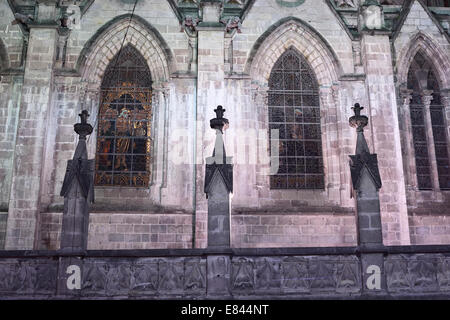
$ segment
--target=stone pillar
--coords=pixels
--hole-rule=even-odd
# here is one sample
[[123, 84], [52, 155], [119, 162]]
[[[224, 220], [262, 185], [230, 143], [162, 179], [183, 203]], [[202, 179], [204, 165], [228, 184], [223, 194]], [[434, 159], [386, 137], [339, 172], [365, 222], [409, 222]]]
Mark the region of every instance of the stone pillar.
[[433, 91], [429, 90], [423, 90], [421, 93], [421, 97], [423, 108], [426, 135], [427, 137], [428, 155], [429, 159], [430, 167], [431, 182], [434, 193], [435, 192], [440, 190], [439, 179], [436, 157], [435, 151], [435, 147], [433, 131], [430, 106], [433, 99]]
[[271, 165], [269, 151], [268, 153], [270, 135], [267, 121], [268, 117], [268, 92], [269, 88], [268, 85], [259, 85], [253, 82], [251, 90], [251, 94], [252, 98], [251, 102], [255, 104], [255, 108], [259, 108], [261, 111], [261, 115], [257, 120], [256, 129], [262, 133], [267, 132], [267, 134], [258, 134], [257, 140], [258, 146], [258, 156], [257, 160], [258, 166], [256, 166], [256, 182], [255, 187], [258, 193], [257, 202], [261, 198], [263, 198], [263, 194], [269, 192], [264, 188], [269, 188], [267, 181], [267, 177], [271, 172]]
[[232, 52], [233, 54], [232, 37], [229, 35], [227, 35], [224, 40], [224, 70], [226, 73], [231, 74], [233, 70], [233, 59]]
[[415, 168], [415, 155], [413, 137], [411, 116], [410, 103], [411, 103], [413, 90], [411, 90], [404, 88], [400, 88], [400, 102], [399, 100], [400, 107], [400, 116], [401, 122], [399, 123], [404, 132], [402, 136], [403, 143], [402, 144], [404, 151], [406, 155], [406, 161], [404, 161], [405, 174], [407, 190], [411, 192], [416, 191], [418, 185], [416, 171], [412, 169]]
[[13, 170], [14, 150], [16, 142], [16, 137], [19, 114], [23, 81], [23, 75], [13, 75], [9, 76], [3, 76], [0, 85], [0, 250], [4, 249], [5, 243], [9, 202]]
[[[446, 125], [446, 129], [447, 141], [449, 141], [450, 135], [450, 90], [445, 91], [441, 92], [441, 100], [444, 107], [443, 112], [444, 110], [444, 122]], [[447, 143], [448, 150], [449, 156], [450, 158], [450, 143]]]
[[[21, 97], [23, 82], [23, 75], [13, 75], [9, 76], [3, 76], [0, 85], [0, 212], [8, 212], [9, 199], [11, 188], [11, 183], [13, 170], [14, 150], [16, 142], [16, 136], [19, 114]], [[2, 236], [3, 229], [0, 226], [0, 240], [5, 240]]]
[[[52, 75], [56, 49], [57, 25], [48, 24], [36, 25], [30, 24], [30, 33], [23, 84], [21, 106], [20, 110], [16, 146], [14, 154], [14, 167], [9, 204], [9, 208], [5, 249], [10, 250], [16, 250], [33, 249], [34, 245], [37, 216], [40, 210], [40, 198], [43, 157], [45, 152], [45, 142], [47, 131], [52, 129], [47, 127], [48, 115], [51, 102]], [[48, 21], [48, 15], [55, 11], [50, 9], [56, 2], [48, 1], [39, 5], [39, 21]]]
[[[213, 116], [212, 107], [223, 103], [225, 95], [224, 88], [224, 25], [220, 23], [220, 12], [223, 5], [221, 1], [208, 0], [200, 2], [200, 8], [202, 12], [202, 22], [198, 24], [196, 29], [198, 33], [197, 100], [196, 118], [197, 122], [196, 164], [197, 168], [196, 185], [204, 185], [205, 180], [204, 173], [205, 158], [210, 155], [214, 145], [215, 138], [213, 133], [209, 128], [209, 120]], [[197, 188], [196, 197], [196, 206], [195, 247], [207, 247], [207, 203], [201, 188]]]
[[198, 50], [197, 45], [198, 47], [198, 41], [197, 37], [189, 37], [189, 44], [191, 52], [190, 64], [189, 69], [192, 73], [196, 73], [197, 71], [198, 60], [197, 62], [198, 55]]
[[378, 191], [382, 186], [378, 166], [377, 154], [371, 154], [364, 136], [364, 128], [368, 123], [368, 117], [359, 115], [362, 109], [358, 103], [354, 106], [355, 116], [350, 118], [350, 126], [357, 128], [357, 143], [355, 155], [351, 157], [351, 171], [353, 188], [356, 192], [357, 209], [358, 219], [358, 244], [364, 246], [377, 246], [382, 245], [383, 241], [382, 236], [379, 196]]
[[81, 119], [81, 123], [76, 124], [74, 127], [76, 133], [80, 135], [78, 144], [73, 159], [68, 161], [67, 169], [60, 196], [64, 196], [64, 209], [62, 223], [61, 242], [60, 249], [64, 252], [85, 251], [87, 247], [89, 219], [89, 202], [93, 202], [93, 182], [95, 166], [95, 160], [87, 160], [86, 136], [92, 133], [93, 127], [87, 123], [88, 112], [85, 109], [80, 115]]
[[[213, 156], [206, 159], [205, 187], [205, 191], [208, 201], [208, 248], [213, 249], [225, 249], [230, 248], [230, 199], [229, 195], [233, 190], [233, 174], [232, 157], [227, 157], [223, 140], [223, 131], [227, 129], [229, 125], [228, 119], [222, 117], [225, 111], [220, 105], [216, 110], [217, 117], [210, 121], [210, 127], [216, 131], [216, 139]], [[207, 257], [207, 296], [212, 297], [219, 296], [225, 299], [230, 293], [230, 279], [231, 261], [230, 256], [223, 255], [219, 256], [211, 255]]]
[[228, 120], [223, 117], [224, 109], [220, 106], [215, 110], [217, 117], [211, 120], [211, 128], [216, 131], [216, 141], [213, 156], [206, 159], [205, 187], [205, 191], [208, 201], [208, 248], [230, 248], [230, 199], [229, 195], [233, 190], [233, 178], [232, 157], [226, 157], [225, 147], [223, 140], [223, 130], [228, 127]]
[[369, 295], [381, 293], [386, 290], [386, 283], [382, 253], [365, 253], [367, 249], [371, 249], [383, 247], [383, 240], [381, 220], [379, 195], [378, 191], [382, 185], [378, 167], [377, 154], [371, 154], [364, 136], [364, 128], [368, 123], [368, 118], [360, 114], [362, 109], [358, 103], [354, 106], [355, 116], [350, 118], [350, 126], [357, 128], [357, 143], [355, 155], [351, 157], [351, 170], [352, 182], [356, 195], [357, 215], [358, 237], [358, 244], [362, 252], [361, 257], [363, 280], [363, 289], [364, 293]]
[[366, 77], [365, 85], [367, 89], [369, 104], [367, 108], [371, 119], [370, 124], [371, 132], [370, 141], [372, 150], [378, 154], [380, 174], [386, 186], [380, 191], [380, 207], [383, 222], [387, 227], [384, 234], [385, 244], [394, 245], [410, 245], [409, 223], [407, 210], [405, 181], [399, 124], [396, 91], [392, 63], [391, 46], [388, 33], [383, 30], [372, 29], [366, 31], [362, 30], [362, 52]]
[[69, 29], [65, 28], [59, 28], [58, 31], [58, 36], [56, 50], [55, 64], [55, 68], [59, 69], [64, 67], [65, 63], [67, 42], [70, 34]]

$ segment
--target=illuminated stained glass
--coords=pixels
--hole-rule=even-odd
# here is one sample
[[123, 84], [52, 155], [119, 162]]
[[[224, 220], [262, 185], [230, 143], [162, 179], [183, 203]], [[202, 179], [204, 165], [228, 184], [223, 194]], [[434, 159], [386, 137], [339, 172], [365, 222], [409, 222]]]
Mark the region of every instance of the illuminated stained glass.
[[[273, 162], [276, 156], [279, 164], [278, 172], [270, 177], [270, 183], [271, 189], [324, 189], [324, 177], [321, 136], [319, 95], [318, 90], [318, 83], [312, 70], [305, 58], [292, 49], [288, 49], [278, 60], [273, 67], [269, 81], [269, 131], [277, 130], [279, 135], [279, 150], [278, 155], [271, 154]], [[277, 141], [270, 140], [271, 145]]]
[[150, 176], [151, 146], [151, 124], [152, 108], [151, 75], [144, 58], [131, 46], [125, 46], [109, 64], [102, 83], [102, 98], [99, 113], [97, 144], [95, 184], [99, 186], [113, 186], [148, 187]]

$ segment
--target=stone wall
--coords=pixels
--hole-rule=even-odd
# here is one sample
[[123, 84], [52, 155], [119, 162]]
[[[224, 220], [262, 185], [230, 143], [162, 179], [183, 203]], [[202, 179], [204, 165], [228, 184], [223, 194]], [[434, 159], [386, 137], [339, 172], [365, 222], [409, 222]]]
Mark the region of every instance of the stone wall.
[[[393, 69], [391, 63], [392, 59], [390, 49], [389, 37], [381, 35], [375, 36], [364, 34], [362, 41], [362, 54], [366, 75], [366, 84], [369, 93], [369, 104], [366, 109], [371, 119], [372, 127], [372, 136], [367, 139], [372, 141], [372, 152], [378, 154], [378, 160], [381, 178], [383, 185], [380, 191], [380, 205], [383, 227], [383, 236], [385, 244], [393, 245], [410, 244], [407, 214], [406, 198], [398, 118], [398, 114]], [[398, 231], [388, 231], [397, 229]]]
[[4, 47], [2, 48], [6, 51], [0, 53], [1, 60], [3, 53], [8, 61], [1, 61], [1, 64], [3, 64], [5, 69], [16, 69], [20, 67], [22, 61], [23, 39], [23, 35], [21, 30], [18, 25], [11, 25], [11, 23], [14, 19], [14, 16], [9, 6], [7, 1], [2, 1], [0, 4], [0, 48]]
[[[131, 213], [91, 213], [89, 219], [88, 250], [107, 250], [130, 249], [187, 249], [192, 247], [192, 215], [180, 213]], [[41, 213], [41, 229], [39, 243], [39, 250], [59, 250], [62, 219], [62, 213]]]
[[302, 213], [288, 214], [284, 213], [280, 214], [267, 213], [265, 214], [236, 214], [232, 215], [231, 233], [232, 239], [232, 247], [237, 248], [302, 247], [322, 247], [345, 246], [353, 246], [357, 244], [356, 225], [355, 217], [353, 216], [313, 213], [308, 214]]
[[19, 110], [20, 106], [23, 80], [23, 75], [16, 75], [14, 76], [2, 76], [2, 80], [0, 84], [0, 210], [8, 210], [9, 204], [9, 198], [11, 186], [13, 166], [14, 152], [16, 141], [17, 126], [19, 118]]
[[450, 217], [446, 215], [441, 215], [440, 216], [438, 212], [427, 215], [411, 215], [409, 218], [410, 223], [411, 243], [417, 245], [431, 245], [446, 244], [450, 243]]

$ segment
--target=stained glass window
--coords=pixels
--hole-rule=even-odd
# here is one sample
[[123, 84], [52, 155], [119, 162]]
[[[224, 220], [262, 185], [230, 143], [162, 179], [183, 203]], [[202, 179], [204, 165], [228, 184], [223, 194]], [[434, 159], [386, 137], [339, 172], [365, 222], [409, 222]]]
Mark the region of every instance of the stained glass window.
[[[410, 108], [417, 177], [419, 190], [429, 190], [433, 189], [430, 158], [426, 127], [426, 116], [425, 112], [430, 112], [434, 143], [435, 159], [438, 171], [440, 189], [450, 189], [449, 157], [444, 114], [444, 108], [441, 102], [439, 86], [432, 67], [422, 54], [418, 53], [415, 57], [408, 73], [408, 88], [413, 90], [413, 94]], [[424, 106], [422, 99], [423, 90], [431, 90], [433, 98], [429, 111]]]
[[446, 125], [444, 109], [439, 90], [439, 86], [436, 78], [433, 72], [430, 71], [428, 81], [429, 86], [433, 92], [433, 99], [430, 108], [431, 118], [435, 148], [436, 161], [437, 165], [439, 180], [439, 185], [441, 190], [450, 190], [450, 181], [449, 158], [446, 129]]
[[[274, 129], [279, 131], [279, 155], [271, 154], [272, 161], [278, 160], [279, 166], [278, 172], [270, 177], [270, 183], [271, 189], [324, 189], [324, 177], [320, 120], [320, 109], [318, 87], [318, 83], [312, 70], [305, 58], [293, 49], [289, 49], [278, 59], [272, 70], [269, 81], [269, 135]], [[271, 138], [270, 144], [272, 149], [272, 144], [277, 142]]]
[[99, 186], [113, 186], [148, 187], [150, 176], [151, 146], [151, 118], [152, 114], [151, 87], [151, 75], [145, 60], [136, 49], [129, 45], [123, 48], [110, 63], [105, 73], [102, 84], [98, 127], [95, 184]]

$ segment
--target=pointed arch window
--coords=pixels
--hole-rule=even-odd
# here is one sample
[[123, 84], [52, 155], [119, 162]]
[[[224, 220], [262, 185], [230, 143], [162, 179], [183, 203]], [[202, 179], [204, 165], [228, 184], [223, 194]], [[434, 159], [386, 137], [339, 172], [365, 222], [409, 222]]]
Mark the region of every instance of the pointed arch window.
[[[420, 190], [432, 190], [434, 186], [438, 186], [442, 190], [450, 190], [449, 152], [444, 110], [441, 98], [439, 85], [431, 64], [430, 64], [419, 51], [415, 57], [408, 73], [408, 89], [412, 90], [412, 99], [410, 104], [411, 124], [412, 128], [418, 188]], [[432, 182], [437, 177], [438, 181]]]
[[[294, 49], [290, 48], [278, 60], [273, 67], [269, 80], [269, 94], [268, 98], [269, 112], [269, 130], [279, 130], [279, 154], [271, 154], [272, 160], [278, 156], [279, 166], [278, 172], [270, 177], [270, 189], [324, 189], [324, 176], [321, 135], [320, 110], [318, 84], [315, 75], [306, 59]], [[270, 144], [272, 149], [272, 143], [276, 142], [271, 138]]]
[[138, 51], [129, 44], [121, 50], [112, 60], [106, 70], [101, 87], [101, 103], [99, 111], [98, 133], [97, 140], [95, 185], [102, 186], [148, 187], [150, 179], [151, 144], [152, 86], [151, 74], [147, 65], [146, 61]]

